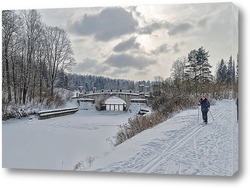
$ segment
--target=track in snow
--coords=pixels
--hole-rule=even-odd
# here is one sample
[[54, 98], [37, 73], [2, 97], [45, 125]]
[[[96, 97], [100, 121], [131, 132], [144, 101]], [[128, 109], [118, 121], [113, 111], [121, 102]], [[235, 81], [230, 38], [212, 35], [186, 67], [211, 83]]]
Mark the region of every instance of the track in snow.
[[[209, 175], [230, 176], [238, 170], [238, 125], [236, 119], [236, 108], [233, 101], [218, 101], [216, 105], [211, 107], [211, 112], [215, 120], [214, 122], [209, 111], [208, 116], [210, 121], [205, 127], [197, 123], [197, 109], [184, 111], [178, 114], [162, 124], [163, 129], [161, 137], [153, 139], [149, 142], [143, 145], [142, 149], [131, 158], [130, 159], [114, 163], [104, 168], [98, 169], [96, 170], [101, 171], [131, 172], [142, 173], [174, 174], [191, 175]], [[164, 126], [169, 126], [171, 125], [179, 128], [164, 131]], [[201, 120], [200, 116], [199, 123]]]

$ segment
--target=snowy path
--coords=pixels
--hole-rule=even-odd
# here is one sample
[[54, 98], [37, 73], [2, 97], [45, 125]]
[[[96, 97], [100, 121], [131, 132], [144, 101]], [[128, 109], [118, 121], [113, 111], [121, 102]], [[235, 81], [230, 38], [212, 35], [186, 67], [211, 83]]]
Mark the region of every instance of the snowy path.
[[197, 123], [197, 110], [187, 110], [177, 114], [167, 121], [149, 130], [145, 131], [115, 148], [110, 154], [101, 159], [97, 160], [90, 169], [82, 169], [85, 170], [94, 170], [108, 172], [124, 172], [147, 173], [170, 174], [195, 175], [208, 175], [231, 176], [238, 170], [238, 125], [236, 119], [236, 110], [234, 101], [225, 100], [223, 101], [218, 101], [216, 105], [211, 107], [211, 111], [215, 121], [212, 120], [211, 113], [208, 114], [210, 123], [203, 127]]

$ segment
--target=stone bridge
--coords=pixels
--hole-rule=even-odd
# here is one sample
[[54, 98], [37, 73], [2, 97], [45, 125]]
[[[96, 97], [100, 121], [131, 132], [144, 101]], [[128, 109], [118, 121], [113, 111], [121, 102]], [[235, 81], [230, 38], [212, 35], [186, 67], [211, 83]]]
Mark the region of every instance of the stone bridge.
[[88, 93], [77, 93], [75, 97], [74, 98], [82, 102], [91, 102], [95, 103], [99, 101], [104, 101], [110, 97], [113, 96], [119, 97], [125, 101], [127, 105], [130, 105], [130, 103], [137, 100], [141, 102], [147, 102], [147, 98], [149, 97], [149, 93], [143, 92], [122, 91], [105, 91], [101, 90], [103, 91]]

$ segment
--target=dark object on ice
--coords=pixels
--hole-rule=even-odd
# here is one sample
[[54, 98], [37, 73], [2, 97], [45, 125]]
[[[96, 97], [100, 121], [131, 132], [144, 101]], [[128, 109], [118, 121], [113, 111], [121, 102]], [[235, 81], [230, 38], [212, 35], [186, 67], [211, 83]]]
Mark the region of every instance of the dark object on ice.
[[50, 110], [42, 111], [38, 112], [39, 119], [46, 119], [55, 117], [67, 115], [72, 114], [78, 111], [78, 108], [66, 108], [62, 109], [58, 109]]
[[145, 109], [140, 109], [138, 113], [140, 115], [144, 115], [148, 112], [150, 111]]

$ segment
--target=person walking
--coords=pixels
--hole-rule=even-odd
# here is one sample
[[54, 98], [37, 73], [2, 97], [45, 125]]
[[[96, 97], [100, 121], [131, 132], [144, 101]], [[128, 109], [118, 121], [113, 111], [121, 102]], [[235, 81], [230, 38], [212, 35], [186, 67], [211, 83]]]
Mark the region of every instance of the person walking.
[[207, 124], [208, 120], [207, 114], [209, 110], [210, 106], [210, 104], [208, 100], [205, 96], [201, 96], [199, 103], [199, 104], [201, 107], [202, 116], [203, 120], [204, 123]]
[[237, 122], [239, 118], [239, 101], [238, 96], [236, 100], [237, 112]]

